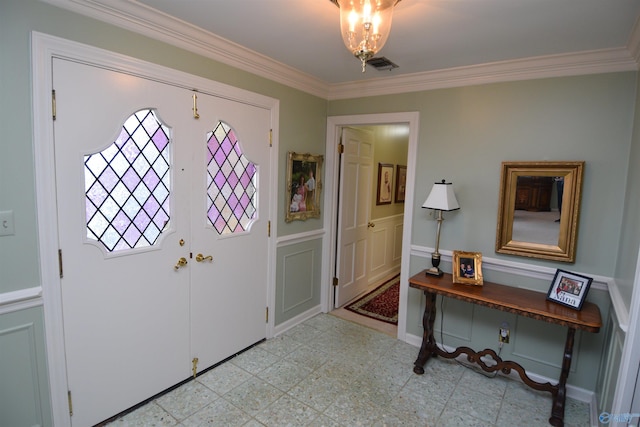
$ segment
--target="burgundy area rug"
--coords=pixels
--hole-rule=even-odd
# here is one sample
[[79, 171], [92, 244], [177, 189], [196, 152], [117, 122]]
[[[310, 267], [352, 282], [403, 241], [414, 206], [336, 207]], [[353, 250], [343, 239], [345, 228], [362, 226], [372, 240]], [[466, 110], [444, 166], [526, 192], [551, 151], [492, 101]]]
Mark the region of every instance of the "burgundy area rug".
[[397, 324], [398, 318], [399, 292], [399, 276], [396, 276], [347, 306], [346, 305], [345, 309], [371, 318], [393, 324]]

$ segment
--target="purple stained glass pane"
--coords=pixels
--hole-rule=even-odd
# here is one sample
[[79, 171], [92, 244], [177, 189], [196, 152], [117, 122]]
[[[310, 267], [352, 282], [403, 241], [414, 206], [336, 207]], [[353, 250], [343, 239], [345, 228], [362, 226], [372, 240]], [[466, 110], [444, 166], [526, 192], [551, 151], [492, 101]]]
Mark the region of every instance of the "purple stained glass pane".
[[240, 179], [240, 184], [241, 182], [242, 187], [246, 189], [249, 184], [251, 183], [251, 179], [247, 173], [246, 170], [242, 175]]
[[239, 181], [237, 175], [236, 176], [235, 172], [231, 172], [231, 174], [227, 177], [227, 181], [232, 188], [235, 188]]
[[151, 222], [151, 218], [144, 211], [140, 211], [133, 220], [133, 222], [138, 229], [141, 230], [145, 230], [147, 227]]
[[226, 159], [226, 155], [223, 151], [219, 149], [215, 151], [214, 158], [218, 166], [222, 166], [224, 163]]
[[222, 171], [219, 171], [214, 178], [214, 182], [218, 189], [221, 189], [224, 185], [226, 181], [226, 177], [224, 175]]
[[152, 217], [157, 213], [160, 208], [160, 205], [156, 199], [152, 197], [150, 197], [146, 202], [143, 207], [146, 213]]
[[122, 181], [127, 188], [130, 192], [133, 192], [136, 187], [139, 183], [140, 182], [140, 178], [131, 167], [126, 172], [122, 178]]
[[156, 188], [157, 185], [160, 181], [160, 179], [156, 173], [153, 169], [150, 169], [145, 175], [143, 178], [143, 182], [144, 180], [146, 186], [152, 191]]
[[126, 231], [123, 236], [123, 237], [126, 241], [128, 243], [129, 247], [135, 247], [135, 246], [137, 242], [140, 238], [142, 234], [139, 229], [138, 229], [134, 226], [131, 225]]
[[233, 143], [227, 138], [225, 138], [220, 146], [223, 152], [227, 157], [232, 150], [233, 148]]
[[162, 128], [158, 128], [154, 135], [153, 136], [153, 141], [156, 147], [159, 152], [162, 152], [169, 142], [169, 140], [167, 136]]

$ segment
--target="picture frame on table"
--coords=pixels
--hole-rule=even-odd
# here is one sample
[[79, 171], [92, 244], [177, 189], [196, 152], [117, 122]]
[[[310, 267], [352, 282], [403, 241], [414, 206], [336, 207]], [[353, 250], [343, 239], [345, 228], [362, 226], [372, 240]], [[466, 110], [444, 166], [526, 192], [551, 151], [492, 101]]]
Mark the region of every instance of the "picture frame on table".
[[296, 220], [306, 220], [310, 218], [319, 218], [321, 210], [322, 171], [323, 163], [323, 155], [304, 153], [288, 152], [287, 159], [286, 186], [286, 195], [285, 222], [290, 222]]
[[547, 300], [561, 304], [577, 310], [581, 309], [586, 297], [593, 279], [589, 277], [563, 270], [557, 269], [547, 295]]
[[377, 182], [376, 205], [384, 205], [392, 203], [393, 189], [392, 183], [393, 179], [394, 169], [394, 165], [386, 163], [378, 163], [378, 178]]
[[403, 165], [397, 165], [396, 168], [395, 196], [395, 203], [405, 203], [406, 178], [407, 172], [407, 167]]
[[454, 283], [474, 285], [479, 286], [483, 285], [482, 262], [482, 254], [479, 252], [454, 251], [452, 259], [452, 275]]

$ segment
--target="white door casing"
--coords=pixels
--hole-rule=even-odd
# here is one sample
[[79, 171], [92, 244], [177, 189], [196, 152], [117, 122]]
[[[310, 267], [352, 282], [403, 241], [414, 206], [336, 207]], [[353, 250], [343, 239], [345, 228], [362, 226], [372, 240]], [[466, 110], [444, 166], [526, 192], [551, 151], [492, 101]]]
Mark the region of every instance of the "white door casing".
[[370, 202], [373, 171], [373, 136], [371, 132], [360, 129], [344, 128], [342, 134], [342, 142], [344, 149], [341, 160], [342, 164], [341, 171], [339, 204], [338, 251], [337, 256], [338, 286], [336, 290], [335, 307], [340, 307], [367, 289], [368, 285], [368, 268], [369, 236]]
[[[58, 219], [60, 245], [65, 261], [65, 276], [61, 281], [65, 320], [87, 318], [86, 322], [65, 322], [68, 389], [75, 389], [73, 425], [92, 424], [114, 414], [113, 408], [123, 409], [187, 377], [190, 373], [191, 354], [201, 359], [200, 370], [269, 335], [264, 315], [267, 304], [268, 284], [272, 283], [267, 225], [271, 212], [270, 191], [274, 181], [270, 171], [274, 162], [269, 148], [269, 127], [276, 114], [269, 109], [198, 93], [199, 111], [205, 120], [194, 120], [191, 109], [191, 93], [187, 90], [126, 74], [55, 59], [55, 83], [58, 115], [55, 125], [57, 186], [59, 212], [51, 214]], [[132, 250], [126, 255], [110, 256], [94, 242], [86, 241], [83, 170], [83, 156], [102, 150], [116, 138], [122, 124], [132, 112], [154, 105], [161, 121], [169, 127], [175, 143], [189, 139], [197, 142], [191, 147], [171, 150], [173, 162], [171, 220], [154, 247]], [[206, 204], [206, 177], [194, 151], [206, 146], [206, 131], [212, 131], [218, 119], [232, 124], [248, 157], [257, 165], [261, 185], [257, 218], [245, 233], [212, 239], [213, 228], [206, 225], [206, 209], [195, 212]], [[192, 257], [196, 250], [215, 255], [216, 262], [197, 263]], [[201, 284], [214, 276], [223, 287], [206, 287]], [[177, 260], [184, 255], [188, 260], [187, 266], [174, 270]], [[91, 70], [92, 78], [75, 74], [77, 67]], [[107, 356], [116, 370], [107, 369], [98, 360]], [[107, 400], [97, 396], [93, 389], [107, 389]], [[136, 379], [131, 387], [121, 381], [127, 377]], [[92, 384], [91, 394], [82, 392], [88, 381]], [[54, 408], [54, 418], [60, 419], [61, 408]], [[218, 266], [214, 274], [206, 273], [206, 268]], [[214, 350], [201, 343], [215, 342]], [[71, 100], [67, 87], [77, 92]], [[213, 110], [226, 112], [214, 118]], [[201, 318], [213, 311], [217, 317]], [[140, 280], [125, 280], [133, 274]], [[163, 307], [167, 310], [148, 310], [152, 307]], [[103, 268], [102, 274], [95, 274], [96, 268]], [[261, 141], [264, 147], [251, 148]], [[214, 325], [207, 327], [196, 330], [202, 324]], [[76, 143], [91, 143], [89, 148]], [[61, 155], [68, 149], [73, 155]], [[101, 380], [107, 387], [97, 386]], [[59, 424], [69, 424], [68, 418]], [[245, 268], [248, 261], [252, 269]]]

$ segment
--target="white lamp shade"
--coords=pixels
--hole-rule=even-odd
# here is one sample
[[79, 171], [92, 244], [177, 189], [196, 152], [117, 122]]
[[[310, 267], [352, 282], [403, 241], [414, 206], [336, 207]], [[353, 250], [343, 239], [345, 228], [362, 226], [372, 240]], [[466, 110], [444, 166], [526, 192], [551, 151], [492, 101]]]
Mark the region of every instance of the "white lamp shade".
[[441, 183], [435, 183], [428, 197], [422, 206], [424, 208], [448, 211], [456, 210], [460, 208], [454, 193], [452, 183], [446, 183], [443, 179]]

